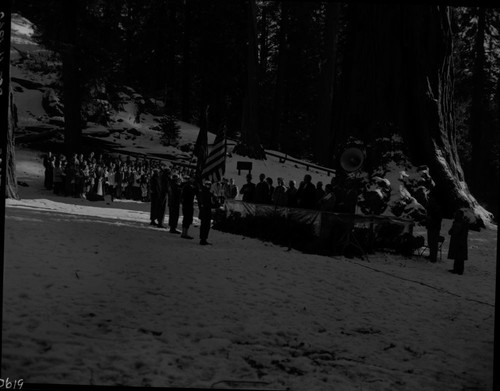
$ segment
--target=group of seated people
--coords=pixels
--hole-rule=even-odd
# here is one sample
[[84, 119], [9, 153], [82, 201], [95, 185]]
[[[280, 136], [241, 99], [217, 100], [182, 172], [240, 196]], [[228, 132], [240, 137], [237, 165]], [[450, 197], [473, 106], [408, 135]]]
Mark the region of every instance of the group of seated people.
[[[55, 154], [48, 152], [43, 159], [45, 170], [44, 187], [52, 191], [57, 195], [94, 200], [102, 199], [106, 195], [110, 195], [114, 199], [122, 199], [142, 201], [150, 201], [151, 196], [150, 179], [154, 169], [161, 169], [161, 162], [148, 159], [131, 159], [130, 155], [125, 158], [120, 155], [114, 157], [110, 155], [91, 152], [87, 155], [81, 154], [73, 154], [69, 157], [63, 154]], [[184, 169], [180, 169], [177, 174], [189, 174]]]

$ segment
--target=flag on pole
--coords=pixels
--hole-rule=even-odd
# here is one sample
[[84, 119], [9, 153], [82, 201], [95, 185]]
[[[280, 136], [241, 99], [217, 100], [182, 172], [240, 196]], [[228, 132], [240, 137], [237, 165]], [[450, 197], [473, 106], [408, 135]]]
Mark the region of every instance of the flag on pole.
[[225, 167], [227, 147], [226, 141], [225, 132], [220, 132], [216, 137], [214, 143], [210, 149], [204, 163], [201, 177], [204, 179], [209, 179], [213, 182], [221, 180], [224, 175], [225, 171]]
[[202, 174], [208, 152], [208, 142], [207, 129], [208, 105], [204, 114], [205, 115], [204, 119], [201, 124], [199, 132], [195, 145], [193, 152], [197, 159], [196, 173], [196, 177], [198, 181], [202, 181]]
[[208, 115], [209, 107], [207, 106], [205, 113], [205, 120], [202, 124], [197, 138], [194, 150], [194, 154], [197, 158], [197, 167], [196, 171], [198, 181], [209, 179], [213, 181], [220, 181], [225, 172], [225, 164], [227, 148], [225, 133], [221, 131], [216, 137], [213, 145], [209, 147], [207, 130], [208, 126]]

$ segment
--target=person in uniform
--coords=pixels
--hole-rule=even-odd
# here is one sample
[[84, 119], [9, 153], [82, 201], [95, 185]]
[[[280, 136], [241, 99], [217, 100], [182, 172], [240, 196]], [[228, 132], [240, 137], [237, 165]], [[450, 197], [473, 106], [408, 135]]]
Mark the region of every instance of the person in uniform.
[[442, 221], [442, 213], [438, 203], [432, 191], [428, 198], [427, 209], [426, 227], [427, 229], [427, 239], [429, 250], [429, 261], [435, 263], [437, 260], [437, 256], [439, 243], [439, 239]]
[[298, 206], [305, 209], [314, 209], [316, 206], [316, 188], [312, 183], [312, 179], [310, 175], [306, 174], [303, 181], [299, 187], [297, 192]]
[[157, 219], [159, 228], [165, 228], [163, 224], [165, 216], [166, 208], [167, 204], [168, 192], [170, 180], [170, 169], [163, 169], [160, 175], [160, 189], [158, 204], [158, 210]]
[[248, 173], [246, 177], [247, 183], [243, 185], [240, 191], [240, 193], [242, 196], [242, 200], [243, 202], [247, 202], [249, 203], [254, 202], [254, 198], [256, 185], [252, 182], [252, 175]]
[[209, 180], [205, 180], [202, 187], [198, 195], [199, 217], [201, 223], [200, 228], [200, 245], [212, 245], [207, 241], [209, 233], [211, 224], [212, 210], [216, 205], [215, 195], [211, 192], [211, 183]]
[[464, 261], [468, 259], [468, 229], [469, 231], [468, 221], [462, 209], [456, 211], [451, 229], [449, 230], [450, 240], [448, 256], [448, 259], [453, 259], [454, 261], [453, 269], [449, 270], [450, 273], [461, 275], [464, 273]]
[[194, 200], [197, 191], [195, 183], [194, 178], [190, 177], [183, 185], [181, 194], [182, 210], [183, 217], [182, 224], [182, 231], [181, 238], [188, 239], [194, 239], [188, 233], [189, 228], [193, 221], [194, 209]]
[[170, 182], [168, 202], [169, 212], [169, 221], [170, 233], [180, 234], [180, 231], [177, 230], [180, 209], [181, 197], [181, 181], [180, 177], [176, 174], [174, 174]]
[[159, 221], [159, 211], [160, 201], [161, 187], [159, 171], [155, 169], [150, 179], [151, 208], [150, 209], [150, 221], [151, 219], [150, 225], [158, 225]]
[[270, 190], [268, 182], [264, 179], [266, 179], [265, 173], [264, 175], [263, 173], [259, 175], [259, 183], [256, 184], [254, 195], [254, 200], [253, 202], [260, 204], [264, 204], [268, 202], [269, 198]]

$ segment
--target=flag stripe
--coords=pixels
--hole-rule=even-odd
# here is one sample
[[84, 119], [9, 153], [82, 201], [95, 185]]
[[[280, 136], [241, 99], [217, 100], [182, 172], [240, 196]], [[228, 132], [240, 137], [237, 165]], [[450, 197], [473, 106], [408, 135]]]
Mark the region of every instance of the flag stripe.
[[221, 179], [225, 172], [226, 146], [226, 140], [223, 134], [218, 134], [215, 139], [212, 147], [208, 153], [204, 162], [201, 176], [210, 178], [213, 181]]

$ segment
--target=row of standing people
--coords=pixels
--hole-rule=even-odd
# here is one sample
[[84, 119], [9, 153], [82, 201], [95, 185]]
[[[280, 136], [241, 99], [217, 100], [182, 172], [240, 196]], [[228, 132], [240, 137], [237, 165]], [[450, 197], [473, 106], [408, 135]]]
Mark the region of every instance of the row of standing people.
[[[217, 197], [212, 190], [212, 185], [211, 181], [204, 181], [202, 185], [197, 184], [193, 176], [189, 176], [182, 180], [182, 177], [168, 169], [154, 170], [150, 180], [151, 196], [150, 224], [160, 228], [165, 228], [165, 213], [168, 206], [168, 222], [169, 232], [175, 234], [180, 234], [181, 238], [188, 239], [194, 239], [189, 234], [189, 229], [193, 222], [194, 214], [194, 202], [196, 197], [198, 203], [200, 224], [200, 245], [209, 245], [208, 238], [211, 225], [212, 213], [212, 209], [216, 208], [219, 204]], [[182, 232], [177, 230], [181, 211], [183, 216], [181, 224], [182, 228]]]
[[132, 160], [129, 156], [124, 159], [120, 156], [113, 158], [108, 155], [96, 155], [92, 152], [87, 156], [74, 154], [68, 158], [63, 154], [55, 155], [50, 152], [43, 158], [43, 164], [45, 168], [45, 175], [44, 184], [46, 189], [53, 190], [56, 195], [79, 197], [83, 199], [99, 199], [109, 194], [112, 198], [149, 201], [151, 191], [149, 184], [153, 169], [160, 167], [158, 162], [138, 159]]
[[[450, 236], [448, 255], [448, 259], [454, 260], [453, 267], [449, 272], [454, 274], [463, 275], [465, 262], [468, 258], [468, 240], [469, 222], [462, 209], [458, 209], [455, 213], [452, 225], [448, 233]], [[428, 199], [426, 208], [427, 212], [426, 229], [427, 227], [427, 241], [429, 249], [429, 260], [433, 263], [437, 262], [437, 256], [440, 240], [445, 240], [441, 235], [442, 222], [443, 218], [443, 213], [436, 198], [435, 191], [432, 191]]]
[[337, 190], [331, 182], [324, 187], [321, 181], [314, 185], [311, 177], [307, 173], [297, 189], [295, 180], [290, 180], [287, 187], [281, 177], [277, 179], [277, 185], [274, 187], [272, 178], [268, 177], [264, 174], [259, 174], [259, 182], [256, 184], [252, 182], [252, 174], [247, 174], [246, 181], [239, 192], [242, 196], [242, 201], [244, 202], [309, 209], [326, 210], [333, 210], [339, 197], [335, 194]]

